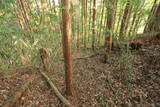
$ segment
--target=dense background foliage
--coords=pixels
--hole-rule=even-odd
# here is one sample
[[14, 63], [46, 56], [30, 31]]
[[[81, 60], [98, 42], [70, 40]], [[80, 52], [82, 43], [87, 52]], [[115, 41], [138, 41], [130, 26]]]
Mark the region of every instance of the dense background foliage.
[[[38, 60], [37, 55], [38, 48], [44, 47], [48, 51], [51, 58], [51, 62], [54, 63], [59, 60], [62, 56], [61, 41], [61, 10], [64, 8], [60, 6], [60, 1], [48, 0], [1, 0], [0, 3], [0, 68], [3, 69], [8, 68], [12, 66], [19, 66], [27, 64], [36, 64], [37, 60]], [[104, 43], [105, 37], [109, 35], [110, 33], [114, 34], [114, 38], [119, 40], [121, 36], [126, 39], [134, 37], [138, 33], [143, 33], [145, 27], [149, 17], [151, 13], [151, 9], [155, 2], [154, 0], [136, 0], [132, 1], [128, 0], [115, 0], [116, 8], [110, 7], [112, 11], [113, 8], [115, 12], [116, 10], [115, 21], [114, 19], [115, 25], [112, 31], [106, 28], [107, 18], [108, 18], [107, 14], [110, 5], [108, 6], [109, 2], [106, 0], [97, 0], [95, 9], [92, 0], [87, 0], [87, 2], [83, 0], [79, 2], [78, 0], [73, 0], [72, 5], [71, 14], [72, 18], [72, 22], [73, 52], [80, 49], [91, 48], [92, 44], [94, 39], [95, 40], [94, 44], [97, 48], [102, 46]], [[121, 26], [121, 22], [123, 19], [124, 12], [126, 7], [124, 6], [129, 2], [130, 11], [130, 15], [127, 23], [128, 27], [124, 30], [127, 32], [122, 34], [120, 32]], [[92, 17], [95, 12], [95, 18]], [[158, 5], [159, 1], [156, 2]]]

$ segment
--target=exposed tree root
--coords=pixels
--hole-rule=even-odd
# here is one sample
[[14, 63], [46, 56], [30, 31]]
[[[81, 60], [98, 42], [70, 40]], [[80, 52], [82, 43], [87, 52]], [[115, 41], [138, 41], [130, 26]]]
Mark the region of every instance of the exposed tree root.
[[55, 86], [51, 80], [45, 73], [40, 70], [39, 69], [40, 72], [50, 85], [57, 97], [67, 106], [72, 107], [71, 103], [64, 97], [62, 95], [58, 90], [56, 86]]
[[15, 107], [16, 104], [21, 97], [22, 95], [25, 91], [29, 85], [35, 78], [35, 74], [33, 75], [32, 75], [22, 87], [19, 91], [17, 91], [13, 97], [14, 98], [12, 98], [3, 105], [3, 107]]

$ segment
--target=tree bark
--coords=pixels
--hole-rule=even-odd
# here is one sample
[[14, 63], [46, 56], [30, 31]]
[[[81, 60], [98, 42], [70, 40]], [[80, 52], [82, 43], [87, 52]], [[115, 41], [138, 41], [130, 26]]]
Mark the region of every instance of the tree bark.
[[128, 0], [123, 14], [123, 18], [121, 22], [120, 32], [120, 36], [121, 36], [125, 34], [128, 28], [128, 24], [131, 14], [131, 8], [132, 10], [131, 2], [132, 1]]
[[63, 24], [62, 28], [63, 32], [62, 30], [63, 33], [62, 37], [63, 47], [63, 51], [65, 66], [65, 72], [66, 74], [65, 73], [66, 78], [65, 76], [66, 82], [66, 94], [69, 96], [73, 96], [73, 87], [72, 72], [72, 61], [71, 46], [71, 28], [72, 30], [71, 25], [71, 17], [69, 12], [71, 7], [71, 0], [62, 0], [62, 23], [63, 21], [62, 25]]
[[104, 16], [105, 4], [105, 0], [103, 0], [101, 6], [102, 4], [101, 12], [100, 16], [101, 14], [100, 19], [99, 26], [100, 24], [99, 31], [98, 33], [97, 31], [98, 39], [98, 44], [100, 45], [102, 37], [101, 38], [102, 34], [102, 30], [103, 26], [102, 28], [104, 20]]
[[95, 48], [95, 38], [96, 34], [95, 36], [96, 32], [95, 23], [96, 25], [95, 21], [96, 23], [95, 19], [96, 21], [96, 0], [93, 0], [93, 13], [92, 20], [93, 18], [92, 27], [92, 38], [93, 36], [92, 41], [92, 49], [94, 52]]
[[153, 6], [152, 10], [147, 23], [144, 30], [144, 33], [151, 32], [153, 32], [160, 31], [160, 3], [158, 4], [156, 4], [156, 1]]
[[109, 33], [109, 40], [108, 42], [108, 37], [105, 38], [105, 44], [107, 47], [105, 48], [109, 48], [110, 52], [112, 48], [112, 39], [114, 27], [115, 20], [115, 16], [116, 10], [117, 2], [113, 1], [108, 1], [109, 3], [108, 2], [109, 5], [107, 7], [108, 10], [107, 15], [107, 23], [106, 28], [107, 26], [106, 30], [107, 29]]

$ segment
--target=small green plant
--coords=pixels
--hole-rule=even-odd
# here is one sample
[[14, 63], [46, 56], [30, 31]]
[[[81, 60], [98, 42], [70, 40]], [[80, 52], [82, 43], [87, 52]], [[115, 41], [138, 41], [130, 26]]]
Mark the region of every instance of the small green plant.
[[130, 51], [126, 51], [128, 52], [124, 51], [120, 57], [118, 58], [119, 66], [120, 76], [122, 77], [120, 77], [123, 81], [124, 79], [124, 82], [128, 84], [129, 86], [131, 82], [134, 78], [134, 72], [133, 74], [134, 68], [132, 64], [134, 62], [135, 58], [131, 53]]

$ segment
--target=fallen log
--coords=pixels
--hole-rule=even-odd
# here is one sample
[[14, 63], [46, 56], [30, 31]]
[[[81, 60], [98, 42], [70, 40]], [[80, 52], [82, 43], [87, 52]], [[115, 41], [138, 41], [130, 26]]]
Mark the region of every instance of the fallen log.
[[43, 72], [40, 70], [39, 71], [42, 75], [47, 81], [56, 95], [66, 106], [72, 107], [71, 103], [64, 97], [62, 95], [57, 88], [53, 83], [49, 77]]
[[[56, 95], [65, 105], [71, 107], [72, 106], [70, 102], [64, 97], [62, 95], [57, 88], [53, 83], [49, 77], [43, 72], [39, 69], [39, 71], [41, 74], [47, 81]], [[42, 65], [44, 70], [48, 72], [52, 71], [51, 70], [51, 66], [49, 62], [49, 59], [47, 51], [43, 48], [40, 48], [39, 51], [41, 59], [41, 61], [43, 65]]]
[[5, 103], [4, 103], [3, 107], [15, 107], [16, 105], [16, 104], [21, 97], [22, 95], [25, 91], [29, 85], [31, 83], [33, 83], [31, 82], [35, 79], [35, 75], [36, 74], [32, 75], [22, 87], [21, 89], [14, 94], [13, 98], [12, 98], [8, 101]]

